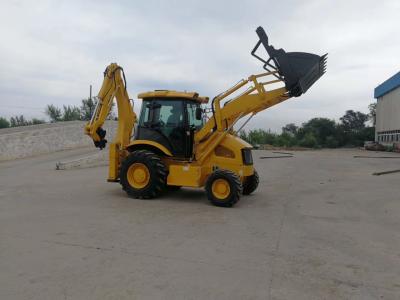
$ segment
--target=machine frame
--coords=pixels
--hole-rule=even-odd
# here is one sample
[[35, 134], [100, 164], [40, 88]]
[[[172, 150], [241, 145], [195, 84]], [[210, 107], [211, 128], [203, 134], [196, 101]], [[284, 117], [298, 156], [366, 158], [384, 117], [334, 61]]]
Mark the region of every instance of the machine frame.
[[[102, 126], [111, 108], [111, 103], [115, 97], [118, 108], [118, 127], [115, 139], [110, 145], [110, 157], [108, 181], [115, 182], [119, 181], [130, 196], [141, 198], [157, 197], [166, 187], [206, 187], [208, 197], [213, 204], [220, 206], [232, 206], [239, 200], [240, 194], [249, 194], [257, 188], [258, 176], [254, 168], [251, 153], [252, 145], [239, 138], [233, 128], [241, 118], [248, 118], [239, 130], [256, 114], [291, 98], [300, 96], [325, 72], [326, 56], [298, 52], [288, 53], [281, 49], [276, 50], [268, 44], [268, 39], [263, 29], [259, 26], [257, 33], [260, 39], [251, 53], [262, 61], [267, 72], [249, 76], [227, 90], [213, 98], [211, 105], [212, 115], [202, 128], [194, 130], [187, 128], [185, 133], [193, 143], [190, 152], [183, 156], [177, 155], [171, 148], [154, 138], [133, 133], [137, 118], [127, 92], [126, 82], [123, 69], [115, 63], [109, 64], [104, 73], [104, 80], [98, 96], [98, 102], [92, 118], [85, 127], [85, 133], [91, 137], [98, 148], [105, 148], [106, 142], [105, 137], [106, 133]], [[174, 99], [202, 104], [208, 103], [208, 97], [200, 97], [198, 93], [163, 90], [158, 90], [139, 94], [138, 98], [145, 101], [159, 100], [162, 107], [162, 100]], [[254, 53], [262, 43], [270, 57], [267, 61]]]

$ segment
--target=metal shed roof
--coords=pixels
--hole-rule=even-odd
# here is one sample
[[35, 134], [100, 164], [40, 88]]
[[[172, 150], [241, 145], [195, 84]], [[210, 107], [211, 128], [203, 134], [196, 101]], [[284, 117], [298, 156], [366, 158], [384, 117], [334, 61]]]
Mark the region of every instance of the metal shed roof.
[[400, 72], [397, 73], [385, 81], [374, 89], [374, 98], [377, 98], [382, 96], [399, 87], [400, 87]]

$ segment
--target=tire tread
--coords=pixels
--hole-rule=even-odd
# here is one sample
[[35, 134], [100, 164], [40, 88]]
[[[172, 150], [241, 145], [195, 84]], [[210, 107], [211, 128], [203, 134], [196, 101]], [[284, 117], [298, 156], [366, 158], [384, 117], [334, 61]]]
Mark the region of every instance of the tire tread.
[[245, 180], [243, 184], [243, 195], [248, 195], [254, 192], [257, 188], [259, 184], [259, 176], [256, 170], [254, 170], [254, 174], [245, 178]]
[[[122, 161], [120, 171], [120, 183], [124, 191], [126, 191], [128, 195], [134, 198], [143, 199], [149, 199], [154, 198], [158, 196], [165, 190], [166, 182], [166, 177], [167, 171], [165, 166], [159, 156], [152, 152], [147, 150], [138, 150], [133, 152], [127, 157]], [[148, 167], [150, 174], [150, 181], [149, 185], [139, 190], [132, 187], [129, 183], [127, 179], [127, 172], [130, 166], [136, 162], [144, 163]]]
[[[242, 185], [239, 177], [233, 172], [229, 170], [219, 169], [211, 174], [208, 178], [205, 186], [208, 198], [211, 203], [216, 206], [225, 207], [232, 207], [240, 200], [240, 196], [242, 192]], [[212, 193], [212, 185], [213, 181], [220, 178], [226, 179], [230, 183], [231, 193], [227, 200], [221, 200], [214, 197]]]

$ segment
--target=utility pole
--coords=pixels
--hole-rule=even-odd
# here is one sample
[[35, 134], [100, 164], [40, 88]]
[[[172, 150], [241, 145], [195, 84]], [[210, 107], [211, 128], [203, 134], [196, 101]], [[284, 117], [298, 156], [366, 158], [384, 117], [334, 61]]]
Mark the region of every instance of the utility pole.
[[89, 100], [91, 101], [88, 101], [88, 104], [90, 104], [89, 107], [90, 115], [91, 117], [93, 113], [92, 110], [92, 104], [91, 106], [92, 102], [92, 85], [90, 85], [90, 91]]

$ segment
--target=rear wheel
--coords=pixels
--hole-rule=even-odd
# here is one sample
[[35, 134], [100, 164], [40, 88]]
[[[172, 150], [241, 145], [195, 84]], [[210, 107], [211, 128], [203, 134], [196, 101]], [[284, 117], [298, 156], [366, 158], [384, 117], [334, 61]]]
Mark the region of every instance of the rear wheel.
[[121, 162], [120, 177], [120, 183], [129, 196], [136, 198], [150, 199], [156, 197], [165, 189], [166, 183], [166, 175], [167, 173], [165, 165], [157, 155], [150, 151], [144, 150], [139, 150], [133, 152]]
[[256, 170], [254, 170], [254, 174], [250, 176], [246, 177], [243, 183], [243, 195], [248, 195], [255, 191], [257, 188], [259, 184], [259, 178], [258, 174]]
[[242, 190], [242, 185], [238, 176], [234, 173], [230, 171], [226, 170], [217, 170], [211, 174], [207, 180], [205, 187], [208, 198], [210, 202], [214, 205], [222, 207], [231, 207], [239, 201]]

